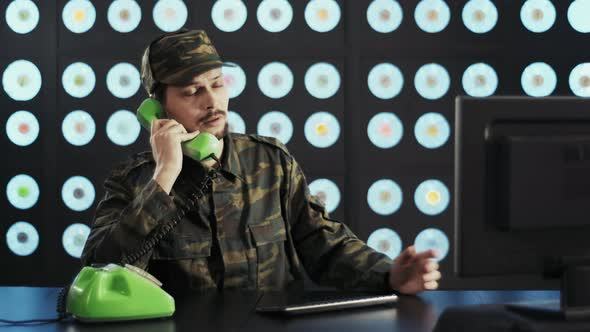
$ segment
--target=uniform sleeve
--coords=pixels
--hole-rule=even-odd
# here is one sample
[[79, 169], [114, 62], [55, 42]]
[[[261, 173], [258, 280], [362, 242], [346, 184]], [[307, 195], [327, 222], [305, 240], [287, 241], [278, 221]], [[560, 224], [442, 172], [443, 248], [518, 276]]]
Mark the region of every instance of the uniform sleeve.
[[292, 234], [297, 252], [310, 278], [320, 285], [351, 289], [364, 289], [378, 291], [391, 291], [387, 280], [392, 262], [387, 256], [372, 249], [361, 240], [344, 224], [331, 218], [318, 198], [310, 194], [305, 176], [295, 159], [291, 159], [289, 167], [287, 213], [292, 229]]
[[[119, 263], [126, 254], [132, 253], [139, 249], [150, 232], [154, 230], [160, 222], [176, 210], [173, 199], [165, 192], [155, 180], [151, 179], [139, 188], [127, 185], [124, 177], [111, 176], [104, 181], [105, 196], [97, 205], [90, 233], [84, 248], [81, 259], [84, 265], [88, 265], [92, 263]], [[149, 259], [152, 255], [153, 249], [133, 264], [146, 270]]]

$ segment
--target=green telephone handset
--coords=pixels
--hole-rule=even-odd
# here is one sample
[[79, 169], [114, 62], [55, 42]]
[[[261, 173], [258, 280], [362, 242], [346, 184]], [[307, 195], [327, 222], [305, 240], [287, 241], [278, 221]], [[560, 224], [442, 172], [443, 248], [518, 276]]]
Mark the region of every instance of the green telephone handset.
[[175, 312], [175, 303], [173, 298], [161, 288], [161, 283], [154, 277], [148, 273], [132, 265], [121, 266], [116, 264], [109, 264], [104, 266], [94, 267], [86, 266], [80, 271], [67, 291], [62, 291], [58, 300], [58, 311], [62, 310], [63, 314], [68, 313], [78, 320], [88, 322], [116, 321], [168, 317]]
[[[202, 132], [193, 139], [181, 144], [184, 153], [190, 157], [198, 161], [204, 160], [215, 154], [219, 148], [219, 141], [213, 134], [206, 132]], [[137, 116], [138, 120], [143, 127], [150, 131], [152, 121], [156, 119], [162, 119], [167, 117], [160, 102], [153, 98], [146, 98], [141, 104], [137, 110]]]

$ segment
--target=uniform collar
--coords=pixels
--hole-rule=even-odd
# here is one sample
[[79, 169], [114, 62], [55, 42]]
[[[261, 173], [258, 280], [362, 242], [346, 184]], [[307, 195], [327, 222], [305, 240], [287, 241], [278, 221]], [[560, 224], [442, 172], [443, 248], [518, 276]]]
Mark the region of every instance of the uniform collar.
[[221, 169], [232, 176], [239, 179], [243, 182], [245, 182], [242, 176], [242, 170], [239, 158], [238, 152], [236, 149], [233, 137], [231, 133], [228, 133], [223, 139], [224, 145], [221, 163], [222, 164]]
[[[222, 157], [221, 160], [221, 168], [218, 170], [232, 179], [237, 178], [243, 182], [245, 182], [242, 174], [242, 170], [239, 159], [238, 153], [236, 150], [234, 140], [229, 132], [223, 139], [224, 144]], [[194, 180], [201, 179], [207, 173], [208, 169], [201, 163], [183, 154], [183, 167], [180, 173]]]

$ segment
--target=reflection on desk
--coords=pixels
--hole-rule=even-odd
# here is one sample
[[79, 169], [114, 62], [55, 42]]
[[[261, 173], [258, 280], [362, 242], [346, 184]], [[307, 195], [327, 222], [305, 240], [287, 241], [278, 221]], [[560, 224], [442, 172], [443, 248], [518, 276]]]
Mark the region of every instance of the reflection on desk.
[[[432, 331], [441, 312], [449, 306], [492, 303], [508, 303], [553, 300], [558, 301], [559, 291], [435, 291], [422, 293], [418, 296], [402, 296], [396, 305], [354, 309], [338, 312], [328, 312], [290, 318], [256, 313], [255, 308], [261, 293], [246, 291], [225, 291], [223, 292], [195, 293], [176, 299], [176, 311], [173, 318], [130, 322], [91, 324], [83, 324], [70, 319], [62, 322], [42, 325], [10, 327], [0, 327], [0, 332], [9, 331], [65, 331], [69, 332], [84, 331], [161, 331], [165, 332], [188, 331], [220, 331], [253, 330], [259, 332], [280, 330], [281, 332], [318, 330], [343, 332], [348, 331], [394, 332], [398, 331], [419, 332]], [[19, 287], [0, 287], [0, 319], [23, 320], [56, 317], [55, 306], [59, 288]]]

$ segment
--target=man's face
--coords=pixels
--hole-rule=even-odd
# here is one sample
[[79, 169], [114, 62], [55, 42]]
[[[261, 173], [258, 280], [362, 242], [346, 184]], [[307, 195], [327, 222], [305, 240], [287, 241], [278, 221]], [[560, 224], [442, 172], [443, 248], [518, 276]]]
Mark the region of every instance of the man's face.
[[204, 131], [213, 134], [219, 139], [223, 138], [227, 133], [228, 129], [227, 116], [229, 97], [229, 93], [224, 84], [223, 76], [221, 68], [216, 68], [194, 77], [191, 84], [184, 86], [167, 85], [166, 95], [164, 108], [169, 118], [173, 118], [184, 126], [188, 132], [192, 132], [196, 130]]

